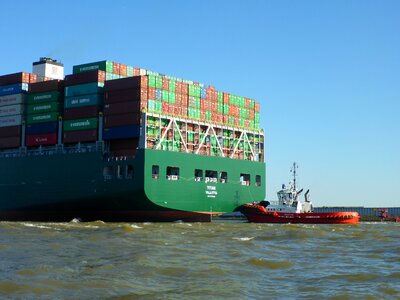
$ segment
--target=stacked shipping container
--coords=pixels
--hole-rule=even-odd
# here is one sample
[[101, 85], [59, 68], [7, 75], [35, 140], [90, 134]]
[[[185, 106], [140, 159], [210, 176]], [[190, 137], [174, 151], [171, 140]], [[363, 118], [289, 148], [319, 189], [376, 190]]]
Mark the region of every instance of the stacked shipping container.
[[[57, 137], [60, 114], [63, 119], [63, 143], [95, 142], [98, 138], [100, 116], [104, 110], [104, 116], [102, 129], [103, 140], [107, 141], [113, 153], [117, 155], [133, 155], [138, 145], [141, 111], [145, 110], [149, 112], [192, 120], [171, 124], [167, 132], [168, 120], [161, 118], [149, 118], [147, 130], [148, 142], [155, 144], [156, 139], [163, 135], [162, 149], [177, 151], [182, 151], [185, 144], [189, 151], [210, 155], [219, 155], [221, 145], [225, 156], [230, 155], [233, 148], [239, 149], [239, 158], [251, 156], [251, 150], [248, 144], [242, 141], [234, 129], [217, 129], [217, 138], [208, 134], [205, 139], [207, 126], [196, 124], [196, 121], [238, 128], [254, 130], [260, 129], [260, 117], [259, 104], [251, 99], [215, 90], [213, 86], [206, 86], [200, 83], [181, 79], [110, 61], [109, 60], [73, 66], [73, 74], [65, 77], [65, 82], [53, 80], [32, 85], [28, 97], [25, 95], [29, 84], [36, 81], [35, 75], [26, 73], [13, 74], [0, 77], [0, 148], [15, 148], [21, 145], [22, 122], [25, 120], [23, 112], [27, 111], [26, 142], [27, 146], [52, 145], [62, 138]], [[249, 135], [255, 145], [264, 142], [256, 140], [260, 137]], [[27, 100], [28, 106], [24, 107]]]
[[137, 76], [118, 80], [110, 81], [105, 82], [104, 114], [104, 124], [103, 139], [110, 142], [110, 149], [113, 154], [119, 156], [134, 156], [138, 145], [138, 140], [140, 133], [141, 110], [147, 106], [147, 91], [148, 81], [146, 76]]
[[97, 140], [98, 136], [98, 114], [101, 112], [103, 104], [103, 90], [105, 78], [105, 72], [100, 70], [74, 74], [65, 77], [65, 95], [64, 106], [63, 139], [64, 143], [93, 142]]
[[21, 146], [21, 132], [22, 134], [21, 125], [25, 121], [26, 95], [30, 83], [34, 83], [37, 79], [37, 75], [24, 72], [0, 76], [0, 149], [15, 148]]
[[63, 81], [59, 80], [51, 80], [36, 83], [31, 85], [29, 90], [28, 99], [26, 138], [26, 145], [29, 147], [33, 147], [45, 145], [53, 145], [57, 143], [59, 138], [58, 133], [58, 128], [59, 118], [62, 111], [63, 103]]

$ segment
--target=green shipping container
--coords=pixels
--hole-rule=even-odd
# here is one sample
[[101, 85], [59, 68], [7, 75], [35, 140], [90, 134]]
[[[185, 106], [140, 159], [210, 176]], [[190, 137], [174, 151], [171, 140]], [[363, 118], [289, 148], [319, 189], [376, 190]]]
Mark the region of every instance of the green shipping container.
[[176, 92], [176, 81], [174, 80], [170, 80], [169, 85], [169, 91], [172, 92]]
[[155, 87], [159, 89], [162, 89], [162, 77], [158, 76], [155, 76]]
[[52, 112], [56, 112], [60, 110], [60, 103], [58, 102], [51, 102], [47, 103], [36, 104], [32, 105], [28, 105], [27, 113], [30, 114], [34, 114]]
[[98, 128], [98, 119], [96, 118], [88, 118], [86, 119], [70, 120], [64, 121], [63, 126], [64, 131], [70, 131], [87, 130], [94, 129]]
[[59, 114], [58, 112], [51, 112], [49, 113], [41, 114], [27, 115], [27, 124], [43, 123], [48, 122], [55, 122], [58, 120]]
[[87, 106], [102, 105], [103, 101], [103, 95], [95, 94], [89, 94], [91, 95], [86, 95], [75, 97], [66, 97], [64, 101], [64, 104], [65, 108], [69, 108], [82, 107]]
[[176, 102], [176, 96], [175, 92], [171, 92], [170, 90], [168, 97], [168, 102], [172, 104], [175, 104]]
[[58, 91], [50, 91], [52, 92], [48, 92], [38, 93], [28, 94], [28, 104], [34, 104], [50, 102], [56, 102], [61, 100], [61, 93]]
[[113, 63], [112, 61], [104, 60], [106, 61], [101, 61], [90, 63], [78, 65], [73, 66], [73, 74], [85, 72], [87, 72], [99, 70], [105, 71], [111, 73], [113, 72]]
[[154, 75], [148, 75], [148, 87], [154, 87], [155, 89], [156, 85], [156, 80]]
[[77, 85], [65, 87], [65, 97], [69, 97], [85, 95], [92, 94], [99, 94], [103, 93], [103, 89], [104, 83], [98, 82], [93, 82], [95, 83], [90, 83]]

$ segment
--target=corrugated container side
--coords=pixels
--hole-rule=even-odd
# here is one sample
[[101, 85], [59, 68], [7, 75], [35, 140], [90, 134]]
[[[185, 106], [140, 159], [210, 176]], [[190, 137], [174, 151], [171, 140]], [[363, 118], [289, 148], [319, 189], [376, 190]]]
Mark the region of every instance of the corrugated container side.
[[30, 74], [25, 72], [18, 72], [20, 73], [16, 73], [4, 75], [0, 76], [0, 85], [9, 85], [21, 83], [29, 83], [30, 81]]
[[65, 97], [72, 97], [84, 95], [93, 94], [102, 94], [103, 92], [103, 83], [93, 82], [95, 83], [89, 83], [71, 86], [65, 87]]
[[12, 116], [0, 117], [0, 127], [17, 126], [22, 124], [23, 116], [21, 115], [16, 115]]
[[104, 126], [105, 128], [112, 127], [129, 125], [133, 125], [140, 124], [141, 114], [139, 113], [130, 113], [126, 114], [112, 115], [104, 116]]
[[31, 84], [30, 84], [29, 88], [29, 92], [32, 93], [40, 93], [52, 91], [62, 91], [64, 88], [64, 80], [47, 80], [49, 81], [44, 81]]
[[15, 105], [1, 106], [0, 109], [0, 117], [16, 115], [23, 114], [25, 113], [25, 105], [19, 104], [17, 104]]
[[105, 71], [97, 70], [96, 71], [79, 73], [65, 76], [65, 87], [70, 86], [83, 84], [97, 82], [104, 82], [106, 78], [106, 74]]
[[19, 104], [24, 104], [26, 101], [26, 94], [15, 94], [13, 95], [1, 96], [0, 99], [0, 106], [14, 105]]
[[27, 93], [29, 85], [30, 84], [24, 83], [19, 83], [21, 84], [17, 84], [0, 86], [0, 96], [3, 96], [15, 94]]
[[82, 118], [84, 119], [71, 120], [67, 120], [63, 122], [63, 127], [64, 131], [72, 131], [85, 130], [89, 130], [94, 129], [98, 127], [98, 119], [96, 118]]
[[33, 135], [51, 133], [56, 133], [58, 130], [58, 122], [49, 122], [45, 123], [31, 124], [26, 126], [26, 131], [27, 135]]
[[141, 76], [136, 76], [132, 77], [129, 77], [115, 80], [107, 81], [106, 81], [104, 85], [104, 89], [106, 92], [109, 91], [114, 90], [112, 91], [119, 90], [130, 89], [140, 87], [141, 83]]
[[35, 114], [51, 112], [55, 112], [59, 111], [61, 107], [59, 102], [50, 102], [46, 103], [29, 105], [28, 106], [27, 113], [30, 114]]
[[65, 131], [63, 134], [63, 142], [67, 144], [71, 143], [86, 142], [93, 142], [97, 140], [97, 136], [98, 132], [96, 128], [91, 130], [87, 130], [69, 131]]
[[21, 143], [21, 137], [19, 136], [15, 136], [17, 137], [10, 137], [0, 138], [0, 149], [16, 148], [20, 147]]
[[105, 104], [104, 106], [104, 110], [103, 110], [105, 115], [111, 115], [129, 113], [136, 113], [140, 112], [141, 108], [140, 101], [126, 101], [128, 102], [124, 102]]
[[43, 123], [51, 122], [55, 122], [57, 121], [59, 117], [59, 113], [57, 112], [51, 112], [42, 114], [27, 115], [26, 119], [26, 123], [28, 124]]
[[101, 61], [83, 64], [73, 66], [73, 74], [77, 74], [77, 73], [94, 71], [99, 70], [112, 73], [113, 62], [111, 61], [103, 60], [105, 61]]
[[22, 127], [19, 125], [17, 126], [12, 126], [4, 127], [0, 127], [0, 138], [11, 137], [20, 136], [21, 134]]
[[64, 120], [71, 120], [85, 118], [92, 118], [97, 117], [100, 110], [99, 106], [86, 106], [82, 107], [70, 108], [65, 108], [63, 116]]
[[57, 143], [57, 133], [44, 133], [46, 134], [42, 134], [28, 135], [26, 137], [26, 145], [29, 147], [37, 146], [42, 145], [53, 145]]
[[72, 108], [88, 106], [98, 106], [103, 104], [103, 95], [97, 94], [88, 94], [90, 95], [86, 95], [75, 97], [65, 97], [64, 103], [64, 107], [67, 108]]
[[105, 104], [121, 102], [125, 102], [133, 100], [138, 102], [141, 98], [141, 91], [138, 87], [134, 89], [114, 90], [105, 92], [104, 98], [104, 102]]
[[37, 93], [32, 93], [28, 94], [27, 101], [28, 104], [35, 104], [53, 102], [60, 102], [62, 98], [62, 93], [59, 91], [49, 91], [45, 92]]
[[128, 125], [124, 126], [120, 126], [109, 128], [104, 128], [103, 131], [103, 139], [105, 140], [126, 139], [132, 138], [136, 138], [140, 136], [140, 125]]

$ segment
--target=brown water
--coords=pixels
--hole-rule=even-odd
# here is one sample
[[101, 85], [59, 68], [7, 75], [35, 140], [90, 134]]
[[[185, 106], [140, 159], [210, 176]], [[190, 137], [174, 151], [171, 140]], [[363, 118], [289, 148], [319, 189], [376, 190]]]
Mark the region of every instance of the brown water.
[[225, 299], [400, 299], [400, 223], [362, 223], [358, 225], [289, 225], [253, 224], [229, 221], [212, 223], [105, 223], [101, 222], [83, 223], [72, 222], [64, 223], [0, 222], [0, 298], [23, 299]]

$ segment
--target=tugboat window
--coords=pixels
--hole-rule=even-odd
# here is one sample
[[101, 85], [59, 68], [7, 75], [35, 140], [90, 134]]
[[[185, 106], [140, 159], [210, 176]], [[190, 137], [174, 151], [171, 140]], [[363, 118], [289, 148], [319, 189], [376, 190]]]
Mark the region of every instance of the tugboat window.
[[113, 167], [111, 166], [107, 166], [103, 168], [103, 176], [105, 180], [111, 180], [113, 177]]
[[256, 186], [259, 186], [257, 187], [261, 186], [261, 176], [260, 175], [256, 175]]
[[242, 185], [249, 186], [250, 184], [250, 174], [242, 174], [244, 173], [240, 174], [240, 184]]
[[157, 165], [153, 165], [152, 168], [152, 178], [158, 180], [159, 178], [159, 166]]
[[132, 165], [127, 165], [126, 168], [126, 179], [131, 179], [133, 178], [134, 170], [134, 169]]
[[205, 181], [206, 183], [211, 182], [217, 182], [217, 171], [210, 170], [206, 170], [205, 173]]
[[167, 180], [179, 180], [179, 168], [175, 167], [172, 167], [168, 166], [166, 172], [166, 176]]
[[195, 179], [195, 181], [198, 181], [199, 182], [203, 180], [203, 171], [199, 169], [195, 169], [194, 175]]
[[221, 172], [220, 175], [220, 182], [223, 183], [227, 183], [228, 179], [228, 177], [227, 172]]
[[122, 173], [122, 169], [121, 165], [118, 165], [117, 168], [117, 177], [118, 179], [122, 179], [123, 177]]

